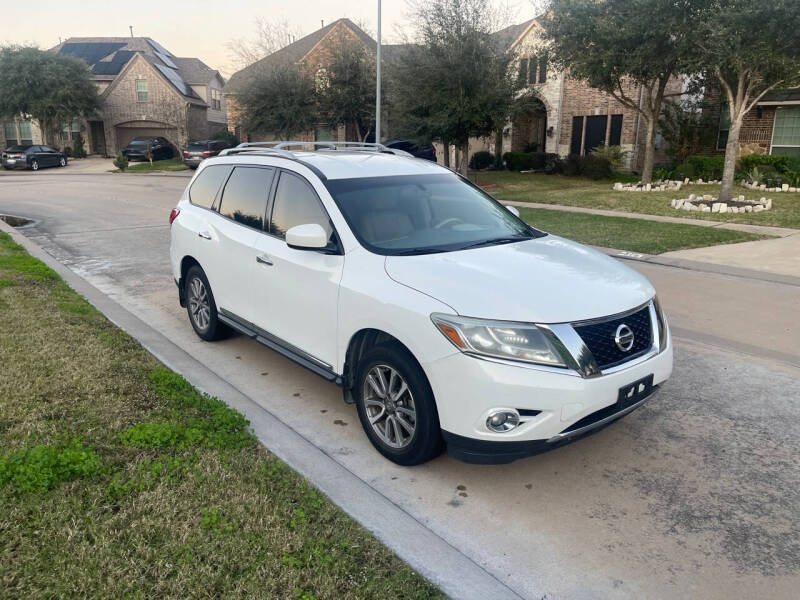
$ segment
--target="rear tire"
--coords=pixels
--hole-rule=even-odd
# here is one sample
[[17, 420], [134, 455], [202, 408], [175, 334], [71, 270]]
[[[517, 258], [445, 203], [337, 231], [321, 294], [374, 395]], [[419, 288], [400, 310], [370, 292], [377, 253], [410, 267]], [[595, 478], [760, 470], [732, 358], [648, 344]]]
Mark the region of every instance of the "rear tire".
[[65, 158], [61, 157], [63, 158], [60, 158], [59, 165], [61, 167], [65, 167], [67, 163]]
[[39, 164], [37, 160], [32, 160], [31, 165], [31, 169], [34, 171], [38, 171], [39, 169]]
[[219, 322], [217, 310], [212, 291], [204, 272], [198, 265], [194, 265], [186, 272], [185, 281], [186, 307], [190, 322], [197, 335], [207, 341], [213, 341], [222, 338], [226, 332], [225, 326]]
[[399, 465], [408, 466], [424, 463], [439, 455], [443, 449], [443, 441], [434, 397], [424, 372], [410, 353], [398, 344], [388, 344], [375, 347], [367, 351], [359, 363], [354, 392], [359, 418], [367, 436], [375, 447], [383, 456]]

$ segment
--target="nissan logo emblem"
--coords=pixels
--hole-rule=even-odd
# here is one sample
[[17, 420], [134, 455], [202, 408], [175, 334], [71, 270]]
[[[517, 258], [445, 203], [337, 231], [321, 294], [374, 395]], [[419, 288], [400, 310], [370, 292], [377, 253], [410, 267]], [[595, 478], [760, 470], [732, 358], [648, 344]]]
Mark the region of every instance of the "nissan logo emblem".
[[616, 330], [614, 340], [617, 346], [622, 352], [626, 352], [630, 351], [634, 343], [634, 332], [625, 324], [621, 324]]

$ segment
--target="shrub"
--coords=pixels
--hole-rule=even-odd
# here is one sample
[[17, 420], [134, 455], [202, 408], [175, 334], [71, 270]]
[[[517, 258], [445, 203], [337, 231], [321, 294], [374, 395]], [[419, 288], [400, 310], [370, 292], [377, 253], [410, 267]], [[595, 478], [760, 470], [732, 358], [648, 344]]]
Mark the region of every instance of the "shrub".
[[687, 157], [685, 162], [693, 166], [696, 177], [706, 180], [710, 180], [721, 179], [724, 165], [724, 155], [714, 156], [695, 155]]
[[474, 153], [470, 159], [469, 164], [469, 169], [480, 170], [485, 169], [493, 165], [495, 161], [494, 155], [488, 151], [479, 151]]
[[690, 180], [694, 179], [696, 175], [694, 167], [689, 163], [682, 163], [675, 168], [673, 172], [673, 176], [677, 179], [682, 179], [689, 178]]
[[524, 153], [536, 153], [538, 150], [539, 146], [538, 142], [528, 142], [525, 146], [523, 150]]
[[84, 158], [87, 156], [86, 152], [84, 148], [84, 140], [80, 133], [78, 133], [73, 141], [72, 151], [72, 155], [76, 158]]
[[783, 155], [749, 154], [740, 158], [737, 170], [742, 173], [748, 173], [757, 167], [761, 170], [761, 167], [770, 167], [778, 172], [782, 173], [789, 169], [790, 156]]
[[559, 174], [564, 172], [564, 161], [556, 154], [547, 154], [546, 162], [544, 168], [545, 174]]
[[564, 175], [572, 176], [579, 175], [583, 172], [584, 158], [576, 154], [569, 154], [563, 162], [563, 167], [562, 171]]
[[71, 147], [67, 146], [66, 145], [63, 149], [63, 153], [64, 153], [66, 157], [70, 158], [73, 156], [73, 152]]
[[217, 132], [212, 135], [210, 139], [215, 140], [222, 140], [228, 142], [231, 146], [235, 146], [239, 145], [240, 141], [233, 133], [226, 129]]
[[606, 179], [611, 177], [613, 173], [611, 163], [607, 158], [592, 153], [583, 159], [583, 165], [582, 174], [594, 180]]
[[628, 153], [622, 149], [620, 145], [608, 146], [602, 145], [595, 148], [591, 151], [591, 155], [603, 158], [608, 161], [612, 169], [616, 171], [621, 169]]
[[503, 156], [507, 169], [511, 171], [516, 171], [529, 170], [531, 167], [531, 153], [511, 152], [506, 152]]
[[558, 158], [557, 154], [541, 152], [532, 153], [531, 162], [531, 169], [539, 171], [547, 169], [547, 165], [555, 162]]
[[125, 156], [121, 151], [117, 153], [116, 157], [113, 162], [114, 166], [118, 168], [122, 173], [127, 169], [129, 162], [126, 156]]
[[672, 175], [672, 171], [668, 169], [663, 167], [653, 169], [653, 179], [656, 181], [662, 181], [670, 179]]

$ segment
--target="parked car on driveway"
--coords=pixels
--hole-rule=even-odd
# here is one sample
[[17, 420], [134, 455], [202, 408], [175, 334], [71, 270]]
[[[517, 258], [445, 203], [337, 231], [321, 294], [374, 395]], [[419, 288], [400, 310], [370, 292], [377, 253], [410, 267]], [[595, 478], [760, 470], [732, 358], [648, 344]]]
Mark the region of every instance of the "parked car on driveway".
[[418, 145], [413, 142], [406, 140], [392, 140], [384, 143], [385, 146], [392, 149], [402, 150], [417, 158], [421, 158], [435, 162], [437, 161], [435, 148], [432, 144], [422, 145]]
[[66, 166], [68, 161], [66, 155], [60, 151], [52, 147], [44, 145], [15, 145], [8, 148], [0, 154], [0, 164], [7, 169], [30, 169], [36, 171], [44, 167], [58, 166], [62, 167]]
[[208, 140], [206, 141], [199, 141], [189, 142], [187, 146], [183, 151], [183, 163], [192, 169], [196, 169], [203, 160], [217, 155], [223, 150], [231, 146], [228, 142], [220, 140]]
[[197, 335], [211, 342], [229, 328], [252, 338], [342, 387], [345, 401], [355, 403], [365, 433], [379, 452], [397, 464], [412, 465], [431, 459], [444, 449], [460, 460], [482, 463], [508, 462], [561, 445], [605, 425], [642, 405], [671, 374], [673, 352], [667, 323], [651, 284], [642, 275], [601, 252], [533, 228], [469, 180], [429, 161], [386, 153], [386, 147], [370, 146], [289, 152], [296, 142], [267, 147], [237, 147], [203, 162], [170, 215], [172, 268], [180, 300]]
[[121, 152], [127, 157], [129, 161], [144, 161], [148, 160], [147, 155], [148, 150], [151, 152], [153, 161], [169, 159], [175, 157], [175, 152], [170, 142], [165, 137], [137, 137], [130, 141], [126, 147]]

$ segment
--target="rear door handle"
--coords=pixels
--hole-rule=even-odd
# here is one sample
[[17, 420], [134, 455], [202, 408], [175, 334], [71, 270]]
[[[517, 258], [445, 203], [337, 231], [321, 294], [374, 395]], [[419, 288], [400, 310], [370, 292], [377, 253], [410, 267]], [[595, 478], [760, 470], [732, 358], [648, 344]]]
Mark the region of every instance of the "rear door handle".
[[210, 233], [203, 231], [205, 232], [199, 232], [198, 235], [199, 237], [210, 241], [211, 237]]
[[268, 266], [272, 266], [274, 264], [270, 258], [265, 255], [259, 255], [255, 258], [257, 262]]

